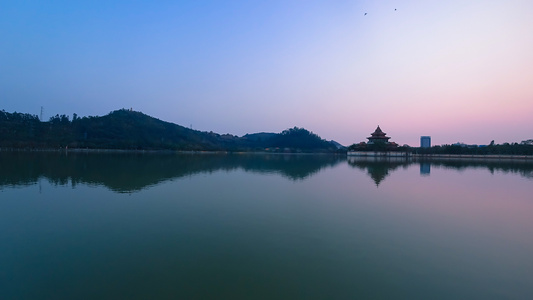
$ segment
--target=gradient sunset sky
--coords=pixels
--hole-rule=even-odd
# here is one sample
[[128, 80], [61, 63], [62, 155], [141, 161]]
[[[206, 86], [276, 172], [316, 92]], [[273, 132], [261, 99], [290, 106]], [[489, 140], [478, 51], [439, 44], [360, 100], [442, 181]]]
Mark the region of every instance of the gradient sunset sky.
[[365, 140], [378, 124], [397, 143], [419, 146], [420, 135], [431, 135], [433, 145], [460, 142], [476, 144], [515, 142], [533, 138], [533, 0], [378, 1], [95, 1], [33, 1], [17, 0], [0, 3], [0, 109], [39, 115], [43, 105], [45, 119], [55, 114], [104, 115], [119, 108], [132, 108], [163, 120], [200, 130], [239, 135], [258, 132], [278, 132], [294, 126], [303, 127], [329, 140], [333, 139], [345, 145]]

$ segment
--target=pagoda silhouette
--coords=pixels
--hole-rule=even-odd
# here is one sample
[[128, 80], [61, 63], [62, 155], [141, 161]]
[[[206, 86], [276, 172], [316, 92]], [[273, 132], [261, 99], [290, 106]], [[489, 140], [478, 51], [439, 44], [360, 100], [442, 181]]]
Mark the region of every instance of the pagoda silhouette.
[[385, 132], [382, 131], [379, 125], [378, 125], [375, 131], [370, 135], [372, 136], [368, 137], [367, 136], [368, 142], [361, 142], [357, 144], [354, 144], [348, 148], [353, 152], [349, 152], [348, 155], [355, 155], [354, 151], [376, 151], [383, 152], [394, 151], [398, 146], [398, 144], [394, 142], [389, 142], [390, 137], [387, 136]]
[[382, 143], [386, 144], [390, 143], [387, 141], [391, 138], [386, 136], [386, 132], [385, 134], [381, 129], [379, 125], [378, 125], [376, 129], [371, 135], [370, 137], [367, 137], [368, 141], [368, 144]]

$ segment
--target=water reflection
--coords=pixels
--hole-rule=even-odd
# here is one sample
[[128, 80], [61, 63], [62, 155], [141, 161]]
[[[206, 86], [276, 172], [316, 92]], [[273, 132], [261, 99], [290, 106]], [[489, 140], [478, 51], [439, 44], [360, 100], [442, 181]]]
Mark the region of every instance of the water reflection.
[[423, 176], [429, 176], [430, 174], [431, 168], [431, 164], [428, 162], [420, 162], [420, 174]]
[[228, 171], [241, 169], [247, 172], [266, 173], [275, 173], [291, 180], [303, 180], [325, 168], [333, 167], [346, 158], [342, 156], [322, 155], [247, 155], [199, 154], [195, 155], [179, 154], [127, 154], [121, 153], [109, 154], [87, 153], [70, 153], [66, 155], [62, 153], [49, 153], [15, 152], [15, 153], [0, 153], [0, 188], [8, 186], [26, 186], [36, 184], [40, 178], [44, 178], [56, 185], [65, 185], [70, 184], [74, 187], [78, 184], [103, 185], [116, 192], [131, 192], [138, 191], [171, 179], [189, 176], [200, 173], [211, 173], [217, 171]]
[[515, 173], [525, 178], [533, 179], [533, 162], [488, 160], [484, 161], [452, 160], [408, 160], [404, 158], [377, 158], [349, 157], [329, 155], [266, 155], [248, 154], [244, 155], [206, 154], [187, 155], [167, 154], [123, 154], [71, 153], [67, 155], [59, 153], [41, 153], [23, 152], [7, 153], [0, 153], [0, 189], [7, 187], [18, 187], [38, 184], [42, 177], [55, 185], [70, 185], [74, 187], [79, 184], [102, 185], [116, 192], [128, 193], [138, 191], [175, 178], [180, 178], [196, 174], [238, 170], [264, 174], [276, 174], [293, 181], [304, 180], [325, 169], [334, 167], [346, 161], [352, 168], [365, 172], [374, 182], [377, 187], [389, 176], [399, 169], [405, 169], [414, 164], [419, 164], [420, 176], [430, 176], [432, 168], [442, 168], [462, 171], [468, 168], [485, 169], [491, 172]]
[[353, 167], [362, 170], [366, 170], [368, 175], [372, 178], [376, 185], [377, 186], [393, 171], [401, 167], [406, 167], [412, 163], [404, 158], [398, 158], [362, 157], [348, 157], [348, 164]]
[[402, 158], [358, 157], [349, 157], [347, 161], [350, 166], [367, 172], [368, 176], [370, 176], [378, 187], [392, 172], [400, 168], [406, 168], [411, 165], [418, 164], [420, 168], [420, 176], [430, 176], [432, 167], [437, 168], [453, 169], [460, 171], [467, 169], [486, 169], [492, 173], [498, 172], [518, 174], [524, 178], [533, 179], [533, 161], [517, 160], [468, 160], [432, 159], [417, 160]]
[[418, 163], [423, 164], [427, 164], [448, 169], [462, 170], [471, 169], [485, 169], [493, 174], [497, 172], [517, 174], [525, 178], [533, 179], [533, 160], [465, 160], [435, 159], [430, 160], [423, 160]]
[[[334, 299], [530, 299], [533, 294], [533, 247], [531, 186], [533, 163], [448, 161], [370, 160], [331, 156], [235, 155], [194, 155], [80, 154], [67, 156], [56, 153], [0, 153], [0, 299]], [[112, 192], [108, 189], [119, 192], [144, 190], [130, 195]], [[43, 195], [36, 195], [40, 182], [43, 186]], [[50, 189], [47, 180], [60, 185]]]

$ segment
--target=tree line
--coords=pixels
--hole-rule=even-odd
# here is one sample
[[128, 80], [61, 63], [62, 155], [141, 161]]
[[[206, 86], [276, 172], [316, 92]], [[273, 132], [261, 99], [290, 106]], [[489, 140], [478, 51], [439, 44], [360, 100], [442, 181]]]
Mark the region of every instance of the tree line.
[[419, 154], [449, 154], [472, 155], [533, 155], [533, 145], [514, 143], [494, 144], [493, 142], [486, 146], [473, 146], [451, 145], [434, 146], [430, 148], [416, 148], [415, 152]]
[[81, 148], [96, 149], [156, 150], [234, 151], [265, 151], [263, 150], [286, 152], [332, 152], [337, 150], [333, 144], [322, 139], [317, 135], [305, 129], [296, 127], [284, 131], [280, 133], [264, 133], [259, 137], [253, 134], [240, 137], [229, 134], [219, 134], [212, 132], [204, 132], [195, 130], [154, 118], [139, 112], [121, 109], [100, 117], [89, 116], [80, 118], [74, 113], [72, 119], [66, 115], [54, 115], [47, 122], [42, 122], [37, 115], [0, 111], [0, 148], [31, 149]]

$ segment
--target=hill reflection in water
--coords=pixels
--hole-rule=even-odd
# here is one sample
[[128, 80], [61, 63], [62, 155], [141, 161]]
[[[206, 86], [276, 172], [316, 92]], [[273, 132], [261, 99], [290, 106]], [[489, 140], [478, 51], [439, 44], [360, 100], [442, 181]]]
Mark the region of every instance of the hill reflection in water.
[[486, 169], [490, 172], [514, 173], [529, 179], [533, 179], [533, 163], [506, 161], [470, 161], [464, 160], [448, 161], [430, 160], [418, 161], [408, 160], [404, 158], [390, 159], [363, 158], [326, 155], [208, 154], [181, 154], [97, 153], [79, 153], [3, 152], [0, 156], [0, 188], [34, 185], [42, 178], [57, 186], [70, 184], [74, 187], [78, 184], [101, 185], [120, 193], [135, 192], [177, 178], [212, 172], [241, 170], [248, 172], [263, 174], [277, 174], [291, 180], [304, 180], [325, 169], [335, 167], [347, 161], [348, 165], [367, 173], [378, 187], [386, 178], [399, 169], [405, 169], [414, 164], [420, 166], [420, 175], [430, 176], [432, 168], [444, 168], [462, 171], [468, 168]]
[[239, 154], [170, 154], [152, 153], [148, 154], [132, 153], [67, 153], [16, 152], [12, 153], [0, 153], [0, 188], [5, 187], [24, 186], [36, 184], [40, 178], [44, 178], [56, 185], [79, 184], [102, 185], [114, 191], [126, 193], [138, 191], [165, 181], [201, 173], [209, 173], [219, 171], [230, 171], [239, 169], [249, 172], [278, 174], [291, 180], [303, 180], [325, 168], [332, 167], [345, 160], [344, 156], [322, 155], [279, 155]]

